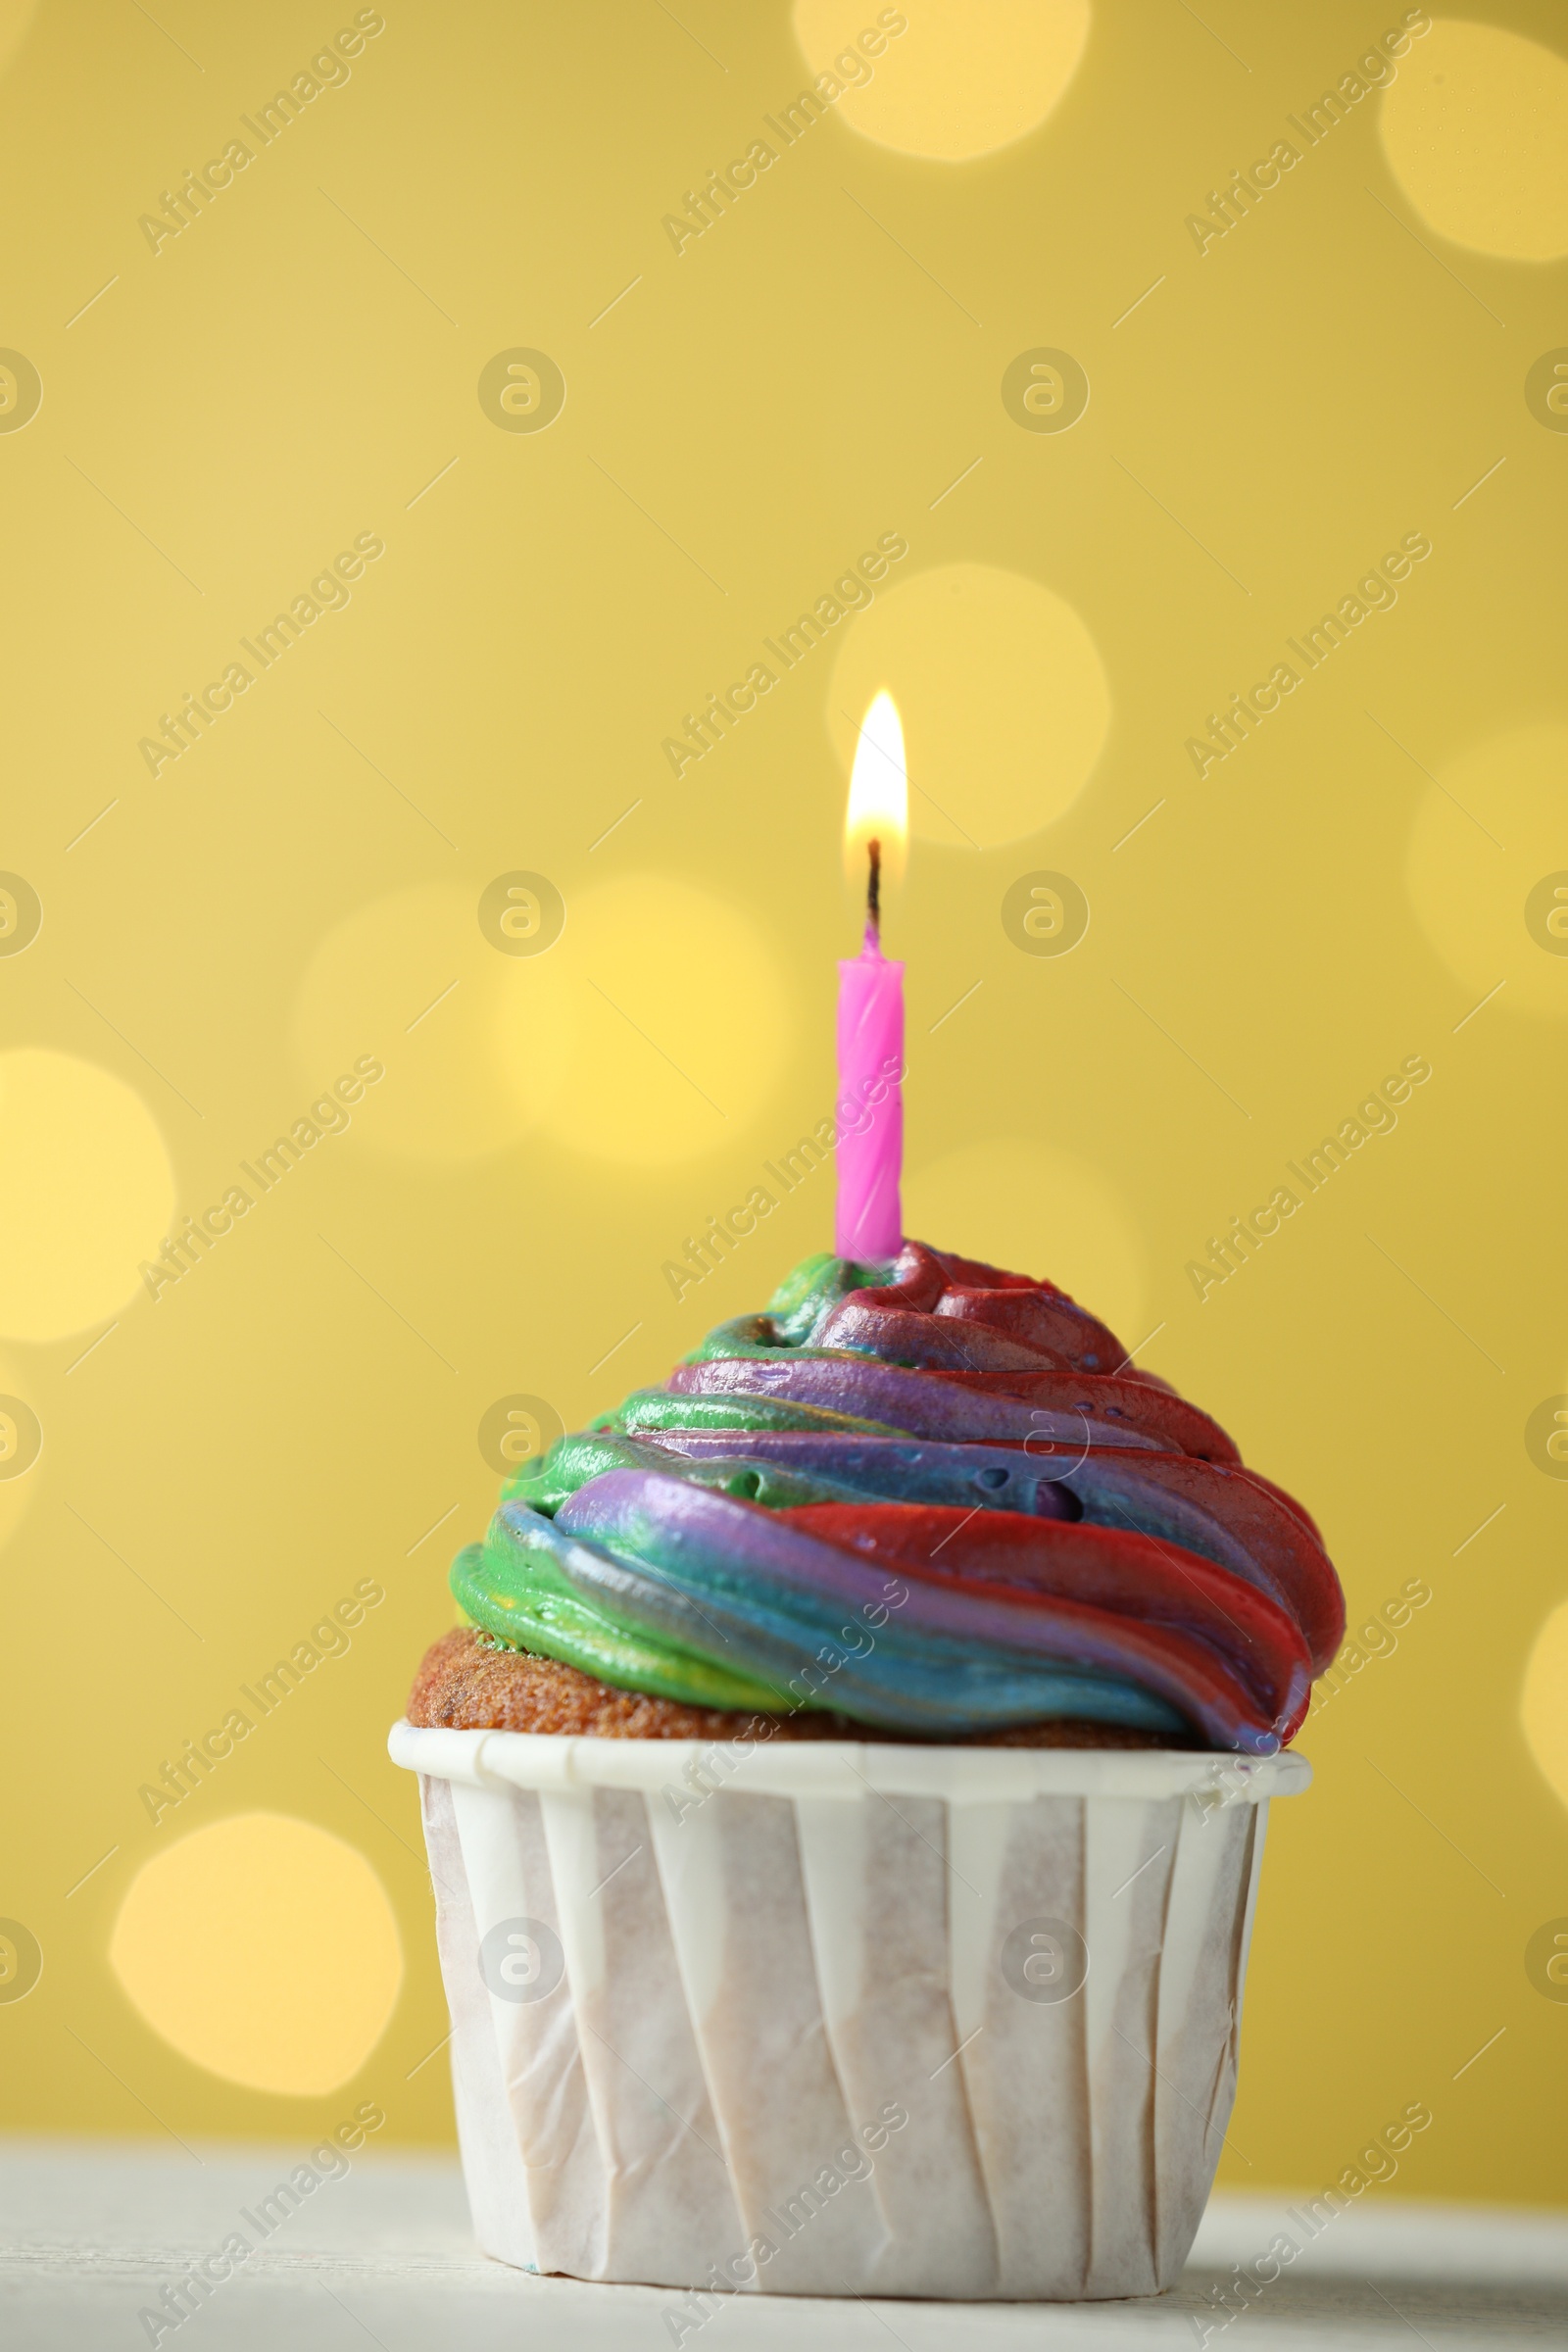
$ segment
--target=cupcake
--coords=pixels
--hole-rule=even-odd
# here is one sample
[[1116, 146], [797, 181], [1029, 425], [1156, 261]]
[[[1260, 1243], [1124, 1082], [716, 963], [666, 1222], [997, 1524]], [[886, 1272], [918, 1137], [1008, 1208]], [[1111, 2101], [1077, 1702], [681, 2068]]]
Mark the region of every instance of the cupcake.
[[670, 1377], [529, 1463], [508, 1484], [486, 1539], [458, 1555], [451, 1583], [466, 1621], [429, 1650], [390, 1747], [420, 1778], [448, 1995], [460, 2137], [480, 2242], [527, 2269], [683, 2287], [691, 2327], [731, 2291], [1060, 2299], [1157, 2293], [1179, 2274], [1207, 2195], [1233, 2096], [1243, 1977], [1268, 1798], [1310, 1778], [1288, 1746], [1345, 1629], [1340, 1585], [1307, 1513], [1242, 1461], [1231, 1440], [1057, 1288], [910, 1242], [893, 1263], [808, 1258], [760, 1313], [719, 1326]]

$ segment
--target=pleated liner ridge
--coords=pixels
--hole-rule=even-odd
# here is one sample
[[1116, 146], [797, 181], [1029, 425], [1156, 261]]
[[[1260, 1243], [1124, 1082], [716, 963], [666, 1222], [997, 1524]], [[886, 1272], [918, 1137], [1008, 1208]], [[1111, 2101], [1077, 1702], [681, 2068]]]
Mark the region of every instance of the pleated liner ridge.
[[[720, 1789], [681, 1817], [653, 1788], [503, 1788], [421, 1775], [465, 2166], [481, 2244], [505, 2262], [584, 2278], [712, 2288], [712, 2273], [750, 2291], [1040, 2300], [1143, 2296], [1169, 2286], [1182, 2269], [1208, 2193], [1234, 2095], [1243, 1978], [1267, 1800], [1197, 1805], [1190, 1796], [1060, 1795], [957, 1802], [922, 1795], [783, 1796]], [[522, 1920], [556, 1936], [565, 1969], [543, 1998], [499, 1998], [480, 1977], [480, 1938]], [[1007, 1936], [1049, 1921], [1077, 1931], [1088, 1950], [1088, 1978], [1065, 1999], [1024, 1990]]]

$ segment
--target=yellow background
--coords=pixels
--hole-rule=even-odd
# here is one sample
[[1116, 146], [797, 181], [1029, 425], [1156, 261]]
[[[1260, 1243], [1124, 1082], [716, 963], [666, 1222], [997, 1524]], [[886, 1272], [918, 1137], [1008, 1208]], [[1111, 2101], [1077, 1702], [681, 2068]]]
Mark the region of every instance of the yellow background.
[[[450, 2138], [441, 1999], [413, 1786], [382, 1749], [423, 1645], [451, 1620], [446, 1557], [481, 1529], [497, 1485], [476, 1431], [497, 1398], [538, 1396], [570, 1427], [669, 1363], [830, 1235], [829, 1177], [817, 1177], [677, 1305], [661, 1268], [828, 1107], [835, 965], [857, 931], [839, 869], [849, 698], [874, 667], [906, 706], [917, 834], [888, 941], [909, 963], [909, 1228], [1059, 1278], [1106, 1314], [1320, 1518], [1359, 1624], [1415, 1576], [1434, 1597], [1307, 1727], [1317, 1786], [1272, 1820], [1225, 2181], [1316, 2186], [1416, 2099], [1435, 2119], [1379, 2194], [1560, 2200], [1565, 2007], [1531, 1981], [1526, 1945], [1568, 1907], [1564, 1662], [1564, 1487], [1526, 1451], [1526, 1422], [1568, 1384], [1561, 1180], [1568, 966], [1526, 930], [1528, 892], [1568, 862], [1562, 558], [1567, 441], [1526, 403], [1526, 374], [1563, 339], [1562, 17], [1549, 0], [1473, 10], [1557, 61], [1438, 27], [1234, 228], [1200, 252], [1186, 220], [1398, 19], [1348, 5], [1054, 8], [917, 7], [860, 101], [845, 100], [678, 255], [661, 221], [797, 94], [808, 72], [787, 8], [691, 0], [559, 8], [386, 6], [384, 32], [193, 223], [154, 254], [137, 221], [353, 18], [326, 6], [6, 11], [0, 146], [8, 248], [0, 340], [39, 370], [43, 406], [0, 446], [8, 584], [2, 865], [38, 892], [43, 929], [1, 968], [0, 1167], [0, 1388], [36, 1411], [43, 1452], [1, 1492], [7, 1819], [0, 1910], [38, 1939], [42, 1979], [0, 2013], [7, 2122], [117, 2132], [316, 2134], [373, 2097], [400, 2140]], [[886, 532], [909, 543], [877, 594], [677, 780], [661, 744]], [[1434, 552], [1243, 747], [1199, 778], [1184, 744], [1408, 532]], [[1411, 1054], [1433, 1077], [1245, 1269], [1200, 1302], [1185, 1267]], [[135, 1267], [364, 1054], [386, 1076], [193, 1271], [150, 1299]], [[137, 744], [364, 531], [386, 553], [181, 759], [149, 775]], [[367, 1577], [387, 1598], [156, 1828], [137, 1791]], [[567, 923], [546, 956], [502, 956], [479, 930], [479, 894], [516, 869], [553, 881]], [[1071, 955], [1020, 954], [1000, 918], [1009, 886], [1038, 869], [1072, 876], [1092, 917]], [[550, 355], [567, 398], [547, 431], [501, 431], [476, 393], [485, 364], [515, 347]], [[1025, 431], [1001, 398], [1008, 364], [1036, 348], [1073, 355], [1091, 399], [1068, 431]], [[259, 2037], [257, 2010], [300, 2017], [299, 2049]], [[179, 1997], [146, 2004], [160, 1951]]]

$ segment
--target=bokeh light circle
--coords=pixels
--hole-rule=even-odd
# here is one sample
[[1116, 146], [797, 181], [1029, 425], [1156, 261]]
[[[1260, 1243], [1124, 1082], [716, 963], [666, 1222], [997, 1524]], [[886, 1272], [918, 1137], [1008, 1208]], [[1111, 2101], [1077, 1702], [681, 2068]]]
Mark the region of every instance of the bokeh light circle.
[[1544, 947], [1532, 929], [1530, 914], [1543, 879], [1568, 868], [1568, 727], [1543, 723], [1487, 739], [1442, 766], [1417, 809], [1410, 835], [1405, 877], [1413, 908], [1434, 949], [1478, 1000], [1503, 982], [1494, 1009], [1568, 1018], [1568, 958]]
[[[571, 899], [570, 921], [550, 956], [514, 968], [549, 972], [559, 985], [557, 1016], [572, 1043], [549, 1099], [536, 1104], [539, 1128], [563, 1146], [624, 1165], [651, 1166], [693, 1158], [732, 1138], [771, 1093], [789, 1030], [784, 982], [765, 941], [744, 912], [668, 873], [638, 873], [615, 878]], [[496, 1049], [514, 1096], [534, 1094], [538, 1032], [531, 1006], [519, 998], [501, 1006]]]
[[269, 1811], [231, 1815], [182, 1837], [143, 1865], [123, 1898], [110, 1940], [110, 1962], [123, 1991], [145, 2022], [182, 2056], [223, 2080], [257, 2090], [303, 2097], [330, 2092], [357, 2074], [385, 2030], [400, 1991], [404, 1961], [395, 1917], [380, 1879], [361, 1851], [310, 1822]]
[[1031, 1141], [999, 1139], [964, 1145], [906, 1174], [903, 1190], [905, 1232], [934, 1247], [1054, 1282], [1108, 1326], [1130, 1348], [1143, 1338], [1146, 1292], [1143, 1246], [1132, 1220], [1097, 1170], [1066, 1152]]
[[0, 1054], [0, 1337], [35, 1343], [63, 1339], [116, 1313], [140, 1290], [139, 1264], [158, 1255], [176, 1207], [173, 1174], [160, 1128], [140, 1094], [101, 1066], [52, 1050], [26, 1048]]
[[839, 650], [828, 697], [828, 726], [847, 773], [852, 764], [860, 721], [879, 688], [887, 687], [897, 703], [905, 733], [912, 834], [950, 847], [989, 849], [1036, 833], [1060, 816], [1082, 791], [1105, 742], [1112, 710], [1108, 683], [1095, 641], [1076, 611], [1048, 587], [1009, 570], [966, 562], [917, 572], [882, 594], [854, 619]]
[[1568, 1602], [1559, 1603], [1544, 1621], [1532, 1648], [1523, 1683], [1520, 1713], [1523, 1733], [1536, 1764], [1559, 1800], [1568, 1807]]
[[890, 36], [878, 34], [879, 17], [860, 0], [794, 0], [793, 26], [812, 76], [831, 75], [843, 88], [830, 110], [876, 145], [931, 161], [956, 162], [990, 153], [1031, 132], [1052, 113], [1072, 80], [1087, 42], [1092, 19], [1091, 0], [925, 0], [905, 13], [905, 29]]
[[1429, 227], [1457, 245], [1511, 261], [1547, 262], [1568, 253], [1568, 59], [1500, 25], [1441, 18], [1398, 63], [1396, 77], [1381, 99], [1380, 126], [1387, 163], [1401, 191]]
[[[554, 956], [519, 958], [498, 953], [482, 933], [476, 911], [485, 886], [443, 883], [409, 886], [362, 906], [338, 924], [319, 945], [300, 982], [294, 1013], [294, 1042], [302, 1079], [313, 1091], [327, 1088], [361, 1056], [373, 1055], [385, 1064], [386, 1076], [352, 1111], [355, 1127], [373, 1149], [413, 1159], [448, 1164], [479, 1158], [514, 1144], [530, 1129], [561, 1073], [570, 1041], [563, 991], [554, 983]], [[497, 1025], [506, 1015], [528, 1041], [528, 1086], [514, 1090], [503, 1083], [496, 1049]]]

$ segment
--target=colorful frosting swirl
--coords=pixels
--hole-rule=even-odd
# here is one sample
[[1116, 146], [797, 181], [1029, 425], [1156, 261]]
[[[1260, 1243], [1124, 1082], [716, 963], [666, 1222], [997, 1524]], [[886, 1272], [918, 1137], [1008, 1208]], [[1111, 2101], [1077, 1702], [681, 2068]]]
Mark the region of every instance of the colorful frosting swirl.
[[1344, 1633], [1344, 1596], [1313, 1523], [1296, 1502], [1243, 1464], [1229, 1437], [1160, 1380], [1135, 1368], [1111, 1333], [1055, 1287], [908, 1242], [896, 1262], [867, 1265], [817, 1255], [797, 1266], [764, 1312], [718, 1326], [661, 1389], [637, 1392], [587, 1431], [564, 1437], [509, 1482], [485, 1541], [458, 1555], [451, 1585], [467, 1617], [502, 1643], [564, 1660], [608, 1683], [695, 1705], [751, 1710], [829, 1709], [877, 1730], [943, 1740], [1061, 1716], [1163, 1733], [1220, 1749], [1266, 1755], [1292, 1738]]

